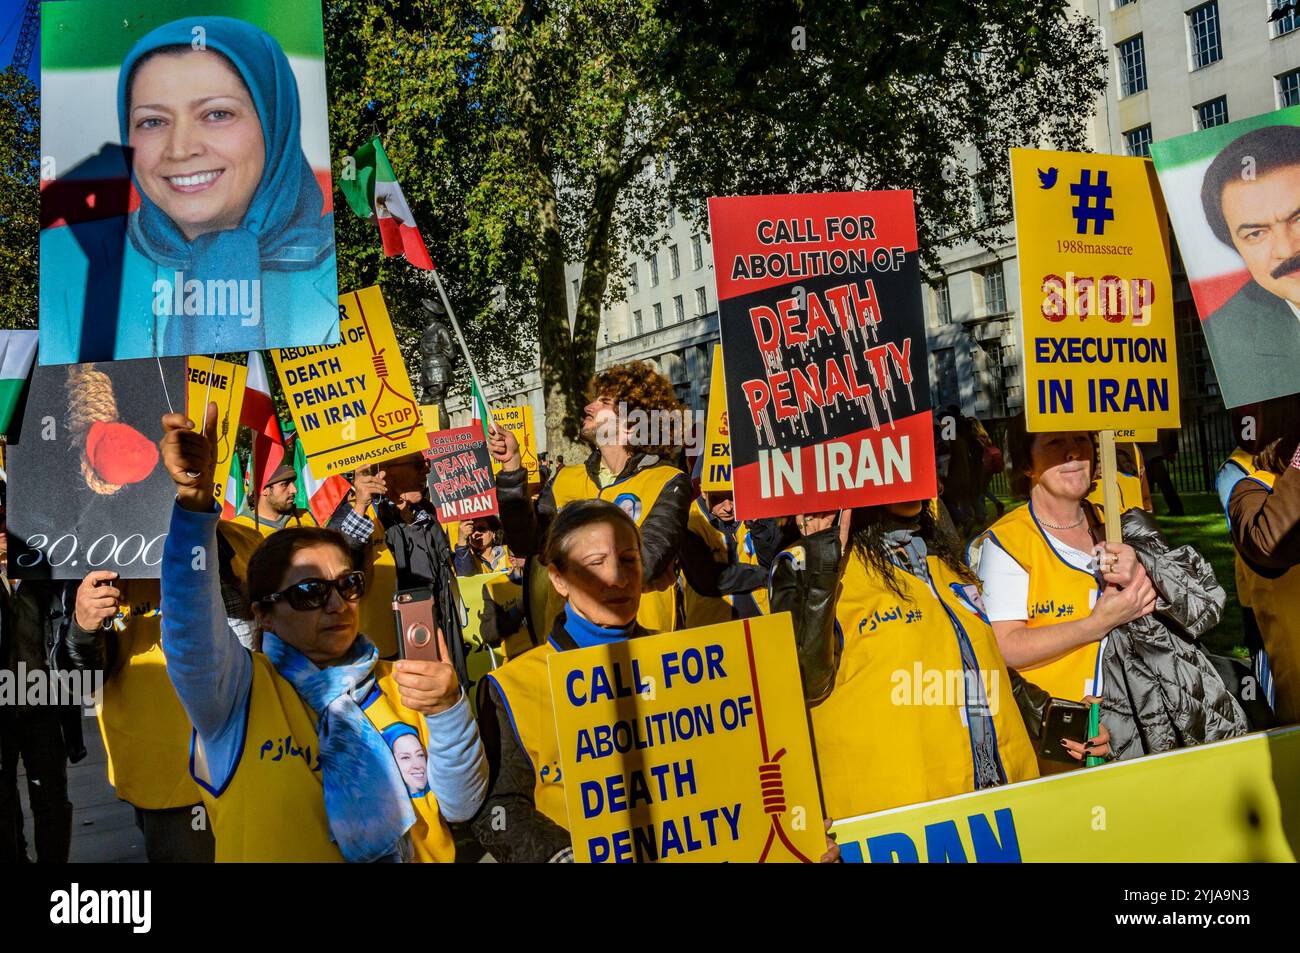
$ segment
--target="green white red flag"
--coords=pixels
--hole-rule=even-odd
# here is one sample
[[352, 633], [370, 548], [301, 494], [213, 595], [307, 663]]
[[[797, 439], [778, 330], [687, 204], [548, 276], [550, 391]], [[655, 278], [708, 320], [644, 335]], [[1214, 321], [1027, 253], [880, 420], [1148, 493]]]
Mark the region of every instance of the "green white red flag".
[[351, 158], [354, 168], [346, 167], [338, 182], [350, 206], [359, 217], [377, 219], [385, 256], [404, 255], [410, 264], [425, 270], [433, 270], [434, 266], [407, 202], [379, 138], [375, 138], [357, 150]]

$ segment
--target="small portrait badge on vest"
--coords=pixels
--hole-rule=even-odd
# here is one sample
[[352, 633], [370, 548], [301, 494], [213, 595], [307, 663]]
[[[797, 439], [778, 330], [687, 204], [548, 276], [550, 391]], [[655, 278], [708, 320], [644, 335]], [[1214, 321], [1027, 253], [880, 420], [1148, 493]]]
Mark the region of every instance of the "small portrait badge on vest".
[[627, 513], [631, 517], [634, 522], [639, 522], [642, 511], [642, 503], [639, 497], [632, 493], [622, 493], [617, 496], [613, 502]]

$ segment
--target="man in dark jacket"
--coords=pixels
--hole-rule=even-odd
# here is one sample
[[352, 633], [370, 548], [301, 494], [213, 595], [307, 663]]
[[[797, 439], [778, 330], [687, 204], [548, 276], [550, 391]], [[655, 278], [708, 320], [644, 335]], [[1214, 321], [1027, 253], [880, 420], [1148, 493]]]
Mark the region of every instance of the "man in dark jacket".
[[[34, 827], [36, 856], [40, 863], [66, 863], [71, 852], [72, 806], [68, 799], [67, 762], [85, 758], [80, 705], [59, 704], [57, 665], [51, 663], [56, 656], [60, 630], [66, 623], [65, 584], [45, 581], [12, 581], [0, 576], [0, 676], [14, 691], [0, 691], [0, 862], [28, 862], [17, 780], [19, 760], [25, 766]], [[46, 681], [47, 690], [41, 700], [27, 697], [33, 678]]]

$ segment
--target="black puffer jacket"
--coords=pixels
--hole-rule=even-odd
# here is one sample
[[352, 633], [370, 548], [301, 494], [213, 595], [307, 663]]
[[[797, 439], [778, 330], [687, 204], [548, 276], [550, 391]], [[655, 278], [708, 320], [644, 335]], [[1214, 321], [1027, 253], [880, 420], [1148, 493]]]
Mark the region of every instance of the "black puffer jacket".
[[1209, 562], [1190, 546], [1172, 548], [1160, 533], [1151, 514], [1133, 508], [1122, 517], [1122, 538], [1132, 547], [1158, 592], [1155, 612], [1118, 627], [1109, 634], [1103, 665], [1103, 720], [1110, 732], [1112, 753], [1122, 759], [1230, 738], [1248, 732], [1247, 717], [1196, 640], [1218, 623], [1227, 597]]

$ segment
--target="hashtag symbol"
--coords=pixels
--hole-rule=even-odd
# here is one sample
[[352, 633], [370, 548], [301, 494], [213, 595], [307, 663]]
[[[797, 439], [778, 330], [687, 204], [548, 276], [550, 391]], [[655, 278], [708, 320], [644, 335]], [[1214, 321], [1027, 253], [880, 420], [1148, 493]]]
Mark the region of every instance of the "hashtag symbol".
[[1088, 220], [1094, 224], [1094, 234], [1103, 235], [1106, 221], [1114, 219], [1114, 213], [1107, 205], [1107, 200], [1112, 196], [1112, 190], [1107, 183], [1108, 171], [1099, 171], [1097, 183], [1093, 184], [1091, 180], [1091, 170], [1083, 169], [1081, 173], [1079, 183], [1071, 185], [1070, 192], [1079, 199], [1072, 209], [1072, 214], [1077, 223], [1076, 232], [1080, 234], [1086, 234]]

